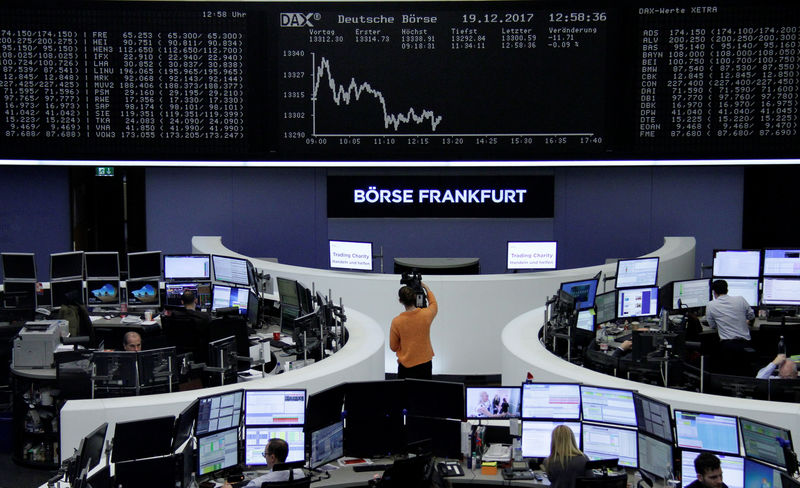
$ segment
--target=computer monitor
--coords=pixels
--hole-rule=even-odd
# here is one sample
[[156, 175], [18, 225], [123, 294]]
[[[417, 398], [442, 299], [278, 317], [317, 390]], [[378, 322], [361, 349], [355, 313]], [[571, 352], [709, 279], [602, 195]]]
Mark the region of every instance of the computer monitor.
[[[671, 310], [678, 310], [682, 308], [694, 308], [705, 307], [711, 299], [710, 279], [699, 279], [694, 280], [676, 281], [672, 283], [672, 297]], [[668, 306], [665, 302], [664, 307]]]
[[591, 460], [611, 459], [618, 458], [620, 467], [638, 468], [637, 433], [636, 429], [627, 429], [583, 423], [582, 430], [582, 449], [585, 455]]
[[636, 415], [632, 391], [591, 386], [580, 385], [583, 420], [613, 424], [632, 426], [637, 426]]
[[311, 469], [315, 469], [323, 465], [335, 461], [344, 456], [343, 435], [343, 422], [339, 421], [310, 433], [310, 460], [309, 465]]
[[[719, 458], [725, 484], [730, 488], [745, 488], [744, 479], [744, 458], [737, 456], [716, 455]], [[697, 479], [697, 473], [694, 465], [694, 461], [701, 452], [697, 451], [683, 449], [681, 452], [681, 486], [684, 488]], [[759, 488], [763, 485], [753, 485]]]
[[[226, 371], [221, 376], [223, 384], [235, 383], [238, 364], [237, 356], [238, 352], [236, 340], [236, 335], [223, 338], [213, 341], [208, 344], [208, 357], [207, 362], [208, 366], [222, 368]], [[211, 373], [213, 379], [220, 377], [218, 373]]]
[[300, 317], [300, 308], [286, 304], [281, 304], [280, 309], [280, 328], [282, 333], [286, 335], [292, 335], [295, 328], [295, 320]]
[[146, 252], [129, 253], [127, 256], [128, 262], [128, 280], [153, 279], [157, 280], [161, 278], [162, 264], [162, 258], [161, 251], [148, 251]]
[[60, 281], [51, 282], [51, 292], [52, 306], [55, 308], [75, 303], [84, 304], [83, 283], [82, 279], [74, 279], [76, 280]]
[[652, 287], [657, 285], [657, 277], [659, 262], [659, 257], [647, 257], [649, 258], [627, 259], [622, 259], [618, 261], [617, 266], [615, 286], [617, 289], [630, 288]]
[[212, 305], [212, 288], [210, 282], [197, 282], [193, 283], [166, 283], [165, 286], [166, 305], [173, 306], [183, 306], [182, 297], [183, 293], [187, 290], [191, 290], [194, 294], [198, 301], [198, 306], [203, 309], [210, 309]]
[[198, 398], [198, 411], [197, 420], [195, 428], [195, 435], [202, 435], [208, 433], [231, 428], [239, 426], [242, 408], [243, 391], [237, 389], [237, 391], [216, 395]]
[[409, 416], [437, 418], [463, 419], [465, 401], [464, 384], [459, 382], [440, 381], [416, 379], [405, 379], [404, 384], [405, 391], [401, 401]]
[[113, 278], [118, 280], [120, 275], [119, 260], [119, 252], [84, 252], [85, 274], [86, 279], [104, 279]]
[[247, 288], [242, 288], [216, 284], [212, 290], [212, 310], [216, 311], [217, 309], [234, 307], [238, 308], [240, 315], [247, 316], [248, 310], [250, 290]]
[[175, 418], [173, 415], [126, 422], [117, 422], [115, 426], [111, 462], [115, 463], [170, 454], [172, 449], [172, 436]]
[[800, 277], [800, 249], [764, 249], [763, 276], [795, 276]]
[[674, 410], [677, 439], [677, 445], [682, 448], [712, 451], [721, 453], [739, 455], [737, 417], [729, 416], [679, 410]]
[[160, 307], [160, 297], [159, 282], [156, 278], [155, 280], [146, 280], [126, 281], [127, 291], [128, 307]]
[[759, 278], [761, 269], [761, 250], [714, 250], [712, 276], [716, 277], [732, 278], [736, 277], [741, 278]]
[[297, 292], [301, 311], [301, 315], [308, 314], [314, 312], [314, 306], [311, 289], [306, 286], [298, 281], [297, 284]]
[[238, 427], [207, 435], [197, 437], [197, 475], [209, 477], [215, 473], [237, 465], [239, 462]]
[[169, 280], [181, 281], [184, 280], [210, 280], [210, 256], [198, 254], [196, 255], [164, 255], [164, 279]]
[[795, 306], [800, 305], [800, 278], [782, 278], [764, 277], [763, 282], [761, 305], [772, 306]]
[[177, 418], [173, 434], [172, 452], [177, 452], [182, 445], [192, 436], [193, 429], [198, 415], [199, 400], [195, 399], [186, 407], [180, 413]]
[[300, 300], [298, 293], [297, 282], [293, 280], [277, 277], [276, 279], [277, 283], [279, 298], [281, 304], [284, 304], [299, 308], [300, 306]]
[[136, 352], [124, 351], [94, 351], [91, 360], [96, 369], [96, 375], [103, 378], [95, 381], [95, 387], [115, 390], [122, 389], [132, 389], [136, 388], [138, 380], [138, 358]]
[[562, 283], [560, 289], [566, 292], [575, 299], [575, 307], [579, 310], [593, 307], [598, 283], [598, 279], [590, 279], [586, 280]]
[[664, 479], [669, 479], [673, 472], [674, 457], [672, 444], [667, 443], [639, 432], [637, 435], [638, 447], [637, 445], [638, 453], [639, 469], [653, 476]]
[[553, 429], [560, 425], [567, 425], [572, 431], [575, 437], [576, 445], [580, 446], [581, 438], [581, 422], [567, 422], [536, 420], [524, 420], [522, 423], [522, 434], [521, 439], [522, 453], [523, 457], [530, 458], [544, 458], [550, 455], [551, 442]]
[[57, 253], [50, 255], [50, 280], [64, 280], [83, 279], [84, 261], [84, 254], [81, 250], [76, 252]]
[[105, 444], [105, 439], [108, 426], [108, 423], [103, 423], [84, 438], [81, 447], [79, 457], [80, 463], [79, 470], [85, 469], [88, 472], [98, 465], [103, 455]]
[[615, 290], [601, 294], [597, 294], [595, 299], [596, 323], [598, 325], [616, 320], [616, 301], [617, 295]]
[[637, 426], [639, 430], [672, 444], [674, 440], [672, 425], [672, 417], [669, 404], [662, 402], [640, 394], [634, 391], [634, 404], [636, 411]]
[[37, 306], [37, 282], [10, 282], [8, 281], [3, 283], [4, 289], [2, 308], [6, 309], [29, 310], [34, 310]]
[[778, 466], [785, 469], [787, 466], [784, 450], [777, 440], [777, 437], [789, 442], [790, 449], [793, 450], [791, 435], [790, 430], [770, 425], [741, 417], [740, 416], [739, 421], [744, 449], [745, 456]]
[[35, 255], [32, 253], [0, 253], [0, 259], [2, 260], [3, 272], [3, 282], [14, 281], [36, 281], [36, 274]]
[[635, 288], [618, 290], [617, 308], [617, 317], [621, 319], [626, 318], [652, 316], [658, 315], [658, 287], [649, 287], [645, 288]]
[[305, 421], [306, 399], [306, 390], [245, 390], [245, 404], [244, 423], [249, 426], [262, 425], [303, 425]]
[[341, 420], [343, 414], [345, 393], [348, 387], [347, 383], [342, 383], [336, 386], [331, 387], [308, 396], [306, 412], [306, 425], [308, 429], [315, 430], [331, 424]]
[[258, 324], [259, 308], [259, 300], [258, 296], [252, 290], [248, 293], [247, 316], [247, 321], [250, 326], [254, 327]]
[[754, 278], [751, 279], [747, 278], [724, 278], [728, 285], [728, 296], [740, 296], [744, 298], [751, 307], [756, 307], [759, 302], [759, 280]]
[[578, 330], [588, 333], [594, 334], [595, 330], [596, 322], [596, 318], [594, 309], [587, 309], [579, 311], [575, 325]]
[[267, 462], [263, 454], [270, 439], [277, 438], [285, 440], [289, 446], [289, 452], [285, 462], [305, 461], [305, 436], [303, 427], [273, 426], [267, 427], [255, 427], [249, 426], [245, 428], [245, 445], [244, 449], [245, 455], [244, 463], [248, 466], [257, 466], [266, 465]]
[[507, 246], [507, 270], [514, 270], [556, 269], [557, 257], [557, 242], [553, 241], [508, 241]]
[[229, 283], [246, 287], [250, 285], [248, 265], [248, 261], [244, 259], [225, 256], [213, 255], [212, 258], [214, 273], [214, 280]]
[[119, 280], [106, 279], [104, 280], [86, 280], [87, 295], [86, 304], [90, 306], [115, 306], [120, 304], [120, 284]]
[[470, 419], [503, 418], [520, 418], [521, 414], [521, 387], [466, 387], [465, 418]]
[[551, 383], [524, 383], [522, 387], [522, 417], [530, 419], [555, 419], [576, 420], [580, 419], [580, 408], [581, 404], [580, 389], [579, 384]]
[[168, 386], [171, 382], [177, 384], [178, 380], [179, 368], [176, 358], [176, 346], [172, 346], [163, 348], [146, 350], [138, 353], [140, 384], [141, 388], [148, 388], [162, 386]]
[[329, 247], [330, 267], [334, 269], [346, 269], [366, 271], [372, 271], [373, 267], [372, 257], [373, 258], [372, 242], [365, 242], [329, 240]]
[[783, 472], [780, 470], [754, 460], [744, 457], [744, 488], [783, 488], [782, 476]]

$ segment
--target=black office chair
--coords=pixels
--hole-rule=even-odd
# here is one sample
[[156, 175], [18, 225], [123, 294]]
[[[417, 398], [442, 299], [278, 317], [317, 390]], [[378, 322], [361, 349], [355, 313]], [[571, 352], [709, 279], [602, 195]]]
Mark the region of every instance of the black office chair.
[[618, 475], [597, 477], [577, 477], [575, 483], [575, 488], [626, 488], [627, 484], [627, 474], [622, 474]]

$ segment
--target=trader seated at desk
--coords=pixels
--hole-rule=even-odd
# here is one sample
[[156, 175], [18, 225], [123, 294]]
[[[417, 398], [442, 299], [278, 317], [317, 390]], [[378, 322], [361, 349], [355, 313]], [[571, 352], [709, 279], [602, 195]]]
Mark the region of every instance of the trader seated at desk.
[[697, 479], [688, 484], [685, 488], [729, 488], [723, 481], [723, 475], [719, 458], [708, 452], [703, 452], [696, 457], [694, 462]]
[[775, 359], [757, 373], [756, 377], [760, 379], [768, 379], [772, 377], [774, 372], [777, 370], [779, 374], [774, 378], [785, 379], [795, 379], [798, 377], [797, 366], [793, 360], [787, 359], [786, 354], [778, 354]]
[[142, 340], [140, 334], [134, 331], [129, 331], [124, 335], [123, 340], [123, 350], [131, 352], [137, 352], [142, 350]]
[[194, 319], [207, 322], [211, 320], [210, 314], [197, 310], [198, 300], [193, 291], [187, 289], [182, 293], [181, 300], [183, 305], [183, 309], [177, 309], [173, 310], [172, 315], [174, 317], [190, 317]]
[[[267, 466], [271, 470], [267, 473], [251, 480], [246, 484], [242, 485], [243, 488], [260, 488], [263, 482], [271, 482], [288, 481], [290, 477], [290, 470], [278, 471], [272, 471], [274, 465], [285, 462], [289, 452], [289, 448], [288, 444], [285, 440], [278, 438], [272, 438], [268, 443], [263, 454], [267, 462]], [[293, 475], [293, 479], [305, 478], [304, 472], [298, 468], [291, 471]], [[233, 488], [233, 485], [226, 483], [222, 488]]]

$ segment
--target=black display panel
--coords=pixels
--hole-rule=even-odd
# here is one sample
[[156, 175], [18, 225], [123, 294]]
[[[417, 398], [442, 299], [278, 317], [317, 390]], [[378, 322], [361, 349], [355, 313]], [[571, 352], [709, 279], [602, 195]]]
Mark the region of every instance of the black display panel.
[[580, 160], [795, 157], [798, 149], [800, 15], [793, 1], [729, 1], [701, 6], [691, 2], [578, 1], [520, 2], [308, 2], [296, 6], [280, 2], [63, 2], [37, 0], [4, 2], [0, 11], [0, 159], [90, 159], [124, 161], [367, 161], [376, 166], [385, 161], [522, 161], [526, 164], [546, 164], [552, 160]]

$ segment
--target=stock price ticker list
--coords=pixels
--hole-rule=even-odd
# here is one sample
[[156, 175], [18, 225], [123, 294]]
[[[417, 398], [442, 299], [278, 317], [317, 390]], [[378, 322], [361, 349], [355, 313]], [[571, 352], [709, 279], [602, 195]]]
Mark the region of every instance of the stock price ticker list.
[[279, 108], [281, 145], [297, 152], [324, 153], [329, 152], [401, 154], [431, 152], [442, 155], [466, 152], [473, 154], [588, 152], [601, 151], [605, 144], [606, 85], [605, 80], [607, 11], [595, 9], [548, 11], [534, 9], [534, 4], [521, 2], [512, 8], [507, 4], [477, 3], [461, 10], [425, 8], [424, 4], [404, 3], [396, 10], [378, 10], [376, 4], [352, 10], [332, 10], [331, 4], [302, 4], [303, 11], [280, 13], [279, 52]]
[[44, 146], [77, 154], [104, 152], [168, 153], [217, 152], [241, 149], [247, 140], [246, 12], [198, 9], [166, 10], [124, 7], [114, 3], [112, 8], [59, 9], [0, 9], [0, 142], [8, 147], [27, 148]]

